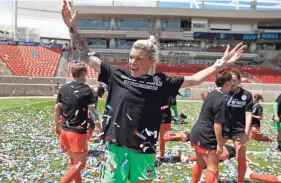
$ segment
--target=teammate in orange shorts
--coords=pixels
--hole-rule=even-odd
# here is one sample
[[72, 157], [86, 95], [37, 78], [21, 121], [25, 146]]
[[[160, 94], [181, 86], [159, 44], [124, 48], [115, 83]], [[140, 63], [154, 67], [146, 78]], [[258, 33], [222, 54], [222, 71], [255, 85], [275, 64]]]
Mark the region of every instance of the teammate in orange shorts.
[[252, 122], [249, 139], [252, 139], [257, 141], [261, 141], [274, 142], [272, 141], [274, 140], [269, 137], [265, 136], [260, 133], [260, 129], [261, 125], [260, 120], [264, 119], [263, 118], [263, 108], [259, 103], [260, 100], [264, 101], [262, 95], [256, 94], [255, 94], [253, 98], [252, 116]]
[[[64, 177], [62, 178], [61, 183], [69, 183], [73, 181], [73, 180], [77, 183], [82, 183], [81, 170], [85, 167], [88, 154], [87, 144], [88, 138], [89, 138], [87, 134], [89, 126], [88, 117], [90, 112], [90, 117], [94, 122], [96, 119], [94, 113], [94, 105], [96, 100], [89, 86], [85, 84], [86, 79], [87, 75], [87, 69], [85, 64], [79, 63], [74, 65], [71, 70], [74, 79], [71, 83], [66, 84], [60, 89], [54, 111], [54, 118], [56, 130], [60, 136], [61, 146], [63, 150], [67, 152], [70, 157], [71, 161], [71, 167], [66, 173]], [[61, 130], [60, 129], [60, 124], [59, 119], [61, 110], [63, 110], [63, 114]]]
[[200, 179], [203, 168], [206, 167], [206, 183], [212, 183], [216, 181], [218, 177], [219, 172], [218, 171], [219, 157], [223, 152], [223, 147], [224, 143], [223, 136], [223, 125], [227, 122], [226, 99], [226, 95], [230, 92], [232, 85], [232, 77], [230, 73], [224, 72], [225, 73], [218, 74], [216, 78], [216, 83], [217, 87], [221, 87], [221, 90], [215, 90], [208, 94], [202, 106], [201, 112], [198, 119], [197, 123], [193, 127], [190, 136], [190, 141], [196, 152], [197, 161], [193, 169], [192, 182], [197, 183]]

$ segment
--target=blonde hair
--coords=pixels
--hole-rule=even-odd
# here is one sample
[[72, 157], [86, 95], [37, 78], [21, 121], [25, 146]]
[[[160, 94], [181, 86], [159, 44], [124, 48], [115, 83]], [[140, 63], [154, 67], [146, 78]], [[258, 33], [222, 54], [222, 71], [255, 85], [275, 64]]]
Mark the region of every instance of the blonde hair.
[[150, 69], [150, 74], [154, 73], [152, 72], [155, 72], [156, 66], [159, 62], [159, 45], [157, 40], [155, 36], [151, 35], [150, 35], [149, 39], [143, 40], [138, 40], [135, 42], [134, 43], [132, 47], [136, 49], [144, 50], [147, 51], [149, 60], [153, 60], [154, 62], [153, 66]]

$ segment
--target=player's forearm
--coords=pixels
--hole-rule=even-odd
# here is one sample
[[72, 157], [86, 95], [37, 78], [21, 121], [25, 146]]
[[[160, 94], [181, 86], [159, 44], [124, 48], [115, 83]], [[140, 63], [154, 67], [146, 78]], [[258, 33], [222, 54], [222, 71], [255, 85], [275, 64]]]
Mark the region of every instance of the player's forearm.
[[53, 115], [54, 120], [55, 124], [55, 126], [59, 126], [59, 122], [58, 124], [60, 113], [61, 108], [60, 104], [56, 104], [55, 107]]
[[202, 83], [208, 79], [209, 77], [218, 72], [219, 72], [219, 69], [215, 68], [217, 67], [211, 66], [207, 68], [198, 72], [191, 76], [185, 76], [184, 81], [184, 82], [181, 87], [182, 88], [184, 88], [192, 86], [198, 85]]
[[98, 57], [93, 56], [93, 53], [91, 53], [88, 47], [78, 32], [77, 29], [73, 29], [70, 34], [72, 41], [74, 45], [74, 46], [79, 53], [80, 60], [86, 63], [92, 67], [96, 72], [100, 73], [100, 69], [101, 61]]
[[251, 112], [246, 112], [246, 120], [245, 133], [248, 134], [249, 134], [250, 129], [252, 122], [252, 116]]
[[54, 115], [54, 121], [56, 125], [57, 125], [57, 124], [59, 120], [59, 112], [55, 112]]
[[214, 124], [214, 129], [217, 142], [217, 143], [219, 146], [223, 146], [223, 143], [224, 139], [223, 141], [222, 130], [222, 125], [217, 123]]

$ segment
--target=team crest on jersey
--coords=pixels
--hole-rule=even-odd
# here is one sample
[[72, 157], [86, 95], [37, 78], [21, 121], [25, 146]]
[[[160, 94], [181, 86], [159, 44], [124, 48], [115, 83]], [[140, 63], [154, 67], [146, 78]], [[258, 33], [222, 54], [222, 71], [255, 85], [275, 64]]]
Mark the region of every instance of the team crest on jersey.
[[154, 75], [153, 80], [157, 87], [158, 86], [162, 86], [162, 82], [160, 77], [159, 76], [155, 76]]
[[241, 99], [244, 101], [248, 98], [247, 97], [246, 95], [242, 95]]

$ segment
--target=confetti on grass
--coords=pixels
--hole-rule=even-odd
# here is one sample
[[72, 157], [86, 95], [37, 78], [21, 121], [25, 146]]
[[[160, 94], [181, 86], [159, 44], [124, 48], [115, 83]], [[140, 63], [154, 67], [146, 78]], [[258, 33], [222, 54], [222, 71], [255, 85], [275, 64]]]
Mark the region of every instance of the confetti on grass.
[[[49, 103], [38, 104], [36, 99], [28, 100], [16, 99], [18, 100], [10, 100], [5, 103], [1, 99], [0, 126], [0, 182], [6, 183], [17, 182], [41, 182], [52, 183], [59, 182], [69, 166], [69, 160], [65, 153], [62, 152], [59, 145], [59, 138], [53, 133], [54, 125], [52, 116], [55, 100], [45, 99]], [[257, 165], [251, 165], [252, 171], [263, 174], [269, 174], [276, 175], [280, 174], [281, 160], [280, 153], [275, 152], [273, 149], [277, 143], [264, 143], [254, 141], [249, 143], [249, 148], [248, 157]], [[183, 183], [191, 182], [193, 163], [171, 163], [167, 162], [156, 168], [156, 173], [157, 177], [153, 181], [153, 183], [159, 182], [168, 183], [172, 182]], [[99, 181], [102, 160], [105, 156], [105, 148], [102, 144], [89, 142], [89, 155], [86, 167], [82, 172], [84, 183], [100, 182]], [[201, 103], [194, 103], [178, 102], [178, 111], [187, 114], [187, 124], [172, 125], [171, 133], [178, 131], [190, 131], [197, 120], [200, 112]], [[265, 113], [262, 123], [261, 133], [275, 139], [277, 133], [271, 123], [272, 113], [272, 105], [263, 105]], [[177, 154], [180, 150], [186, 157], [194, 152], [189, 143], [175, 142], [166, 142], [166, 155], [171, 154]], [[229, 169], [237, 170], [237, 164], [235, 159], [231, 159], [228, 164], [233, 167], [226, 168], [223, 162], [220, 165], [220, 178], [221, 182], [234, 182], [233, 179], [237, 182], [237, 175], [229, 171]], [[115, 171], [116, 167], [122, 165], [111, 163], [112, 171]], [[99, 107], [99, 114], [103, 114], [104, 108]], [[104, 106], [105, 102], [101, 100], [98, 105]], [[202, 181], [206, 172], [203, 172]], [[97, 137], [96, 131], [93, 137]], [[149, 131], [151, 137], [154, 135]], [[129, 159], [125, 157], [119, 157], [125, 159]], [[145, 161], [140, 158], [139, 161]]]

